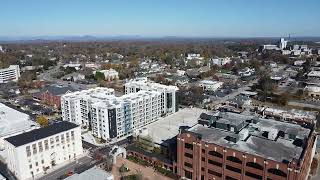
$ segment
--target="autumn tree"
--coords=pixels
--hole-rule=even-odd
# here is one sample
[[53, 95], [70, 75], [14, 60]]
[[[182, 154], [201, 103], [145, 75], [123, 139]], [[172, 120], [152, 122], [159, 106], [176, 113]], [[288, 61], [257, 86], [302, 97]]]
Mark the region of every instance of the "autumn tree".
[[44, 116], [39, 116], [36, 118], [36, 122], [42, 127], [45, 127], [49, 125], [49, 120]]

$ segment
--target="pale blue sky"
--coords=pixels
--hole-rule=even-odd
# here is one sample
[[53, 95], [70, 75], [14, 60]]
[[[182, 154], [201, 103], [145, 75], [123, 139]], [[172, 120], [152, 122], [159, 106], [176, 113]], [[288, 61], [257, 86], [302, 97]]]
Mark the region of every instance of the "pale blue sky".
[[320, 0], [232, 0], [0, 0], [0, 36], [45, 36], [68, 35], [99, 35], [103, 36], [126, 35], [157, 36], [196, 36], [203, 37], [207, 36], [216, 37], [229, 37], [286, 36], [290, 33], [299, 36], [320, 36], [320, 15], [319, 11], [320, 5]]

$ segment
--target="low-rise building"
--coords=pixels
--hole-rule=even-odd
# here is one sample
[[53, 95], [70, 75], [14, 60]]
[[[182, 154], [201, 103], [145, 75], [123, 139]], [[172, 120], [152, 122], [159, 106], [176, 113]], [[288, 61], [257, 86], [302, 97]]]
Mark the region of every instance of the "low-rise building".
[[319, 86], [315, 86], [309, 85], [311, 86], [306, 86], [305, 89], [304, 89], [308, 96], [310, 96], [310, 97], [319, 99], [320, 97], [320, 88]]
[[203, 90], [208, 91], [215, 91], [220, 88], [222, 87], [223, 83], [223, 82], [208, 80], [203, 80], [199, 82], [199, 86], [203, 88]]
[[258, 109], [263, 116], [266, 117], [271, 117], [280, 120], [291, 121], [295, 123], [302, 124], [310, 124], [312, 125], [316, 123], [317, 119], [316, 119], [318, 112], [312, 111], [307, 111], [295, 109], [292, 109], [288, 110], [280, 108], [263, 107]]
[[231, 63], [231, 59], [228, 57], [224, 58], [216, 58], [210, 59], [210, 62], [212, 65], [223, 66], [229, 63]]
[[10, 65], [8, 68], [0, 69], [0, 83], [7, 83], [12, 81], [17, 82], [19, 80], [20, 76], [20, 70], [19, 65]]
[[34, 94], [33, 96], [38, 99], [43, 103], [53, 107], [57, 109], [60, 109], [61, 107], [61, 97], [62, 95], [76, 91], [72, 86], [66, 85], [62, 85], [52, 84], [41, 89], [40, 92]]
[[191, 53], [187, 54], [187, 55], [186, 59], [189, 60], [196, 59], [203, 60], [204, 58], [200, 56], [202, 55], [195, 53]]
[[309, 72], [307, 76], [309, 77], [307, 78], [314, 79], [319, 79], [320, 77], [320, 71], [315, 70], [311, 70], [313, 71]]
[[112, 69], [107, 69], [109, 70], [105, 70], [93, 71], [93, 74], [97, 74], [95, 73], [98, 72], [103, 73], [106, 81], [110, 81], [119, 79], [119, 74], [116, 70]]
[[66, 162], [69, 162], [76, 159], [83, 154], [81, 135], [81, 130], [79, 126], [69, 122], [63, 121], [43, 128], [37, 129], [14, 136], [5, 139], [6, 163], [9, 170], [20, 180], [35, 178], [44, 174], [48, 170], [56, 166]]
[[80, 73], [74, 72], [75, 73], [68, 74], [62, 77], [61, 79], [62, 79], [66, 81], [71, 81], [75, 82], [78, 81], [83, 80], [85, 79], [85, 75]]
[[255, 72], [255, 70], [256, 69], [247, 67], [243, 69], [238, 72], [238, 73], [241, 77], [245, 77], [252, 76]]

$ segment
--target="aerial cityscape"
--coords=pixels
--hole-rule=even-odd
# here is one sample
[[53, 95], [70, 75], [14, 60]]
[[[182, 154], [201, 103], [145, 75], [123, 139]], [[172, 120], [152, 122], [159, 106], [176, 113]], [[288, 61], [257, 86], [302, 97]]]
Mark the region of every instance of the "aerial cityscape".
[[164, 0], [160, 1], [136, 0], [85, 1], [81, 0], [31, 1], [0, 1], [1, 26], [0, 31], [0, 180], [241, 180], [320, 180], [320, 139], [320, 32], [319, 15], [320, 1], [314, 0], [299, 1], [295, 0], [244, 1], [236, 0], [225, 1], [213, 0]]

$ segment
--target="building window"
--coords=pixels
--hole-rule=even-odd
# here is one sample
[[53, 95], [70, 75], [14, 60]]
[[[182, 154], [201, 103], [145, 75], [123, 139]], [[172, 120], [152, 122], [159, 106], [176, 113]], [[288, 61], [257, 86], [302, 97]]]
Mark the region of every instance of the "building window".
[[33, 154], [36, 154], [37, 153], [37, 149], [36, 144], [33, 144], [32, 146], [32, 150]]
[[261, 170], [263, 170], [263, 167], [259, 164], [252, 162], [248, 162], [247, 161], [246, 166]]
[[236, 172], [241, 174], [241, 169], [237, 168], [227, 165], [226, 164], [226, 169], [230, 170], [231, 171]]
[[185, 177], [189, 179], [192, 179], [192, 172], [186, 171], [185, 169]]
[[30, 157], [31, 155], [31, 151], [30, 146], [26, 146], [26, 149], [27, 157]]
[[193, 155], [189, 153], [185, 153], [185, 157], [191, 158], [192, 160], [193, 156]]
[[242, 162], [239, 158], [231, 156], [228, 156], [227, 159], [228, 160], [235, 163], [242, 164]]
[[228, 176], [225, 176], [225, 180], [238, 180], [238, 179]]
[[192, 164], [186, 162], [183, 164], [187, 167], [192, 168]]
[[40, 152], [44, 151], [43, 150], [42, 142], [38, 142], [39, 153]]
[[29, 168], [32, 169], [32, 164], [31, 165], [30, 163]]
[[74, 140], [74, 131], [71, 131], [71, 139]]
[[64, 143], [64, 134], [62, 134], [61, 137], [61, 143]]
[[218, 152], [214, 151], [209, 151], [209, 153], [208, 154], [219, 158], [223, 158], [223, 155]]
[[205, 149], [202, 149], [202, 153], [205, 153]]
[[214, 161], [210, 159], [208, 159], [208, 163], [216, 166], [222, 167], [222, 163]]
[[57, 144], [59, 141], [59, 136], [57, 136], [55, 138]]
[[54, 139], [52, 138], [50, 138], [50, 143], [51, 145], [54, 144]]
[[275, 169], [271, 168], [273, 169], [268, 169], [268, 173], [270, 173], [278, 176], [285, 177], [286, 178], [287, 176], [288, 175], [284, 172], [278, 169]]
[[70, 139], [69, 138], [69, 132], [67, 132], [66, 135], [66, 140], [68, 143]]
[[46, 150], [50, 149], [49, 148], [48, 140], [46, 140], [44, 141], [45, 149]]
[[261, 176], [247, 171], [245, 173], [246, 176], [259, 180], [262, 180], [264, 178]]
[[208, 173], [215, 176], [220, 177], [222, 177], [222, 174], [209, 169], [208, 168]]
[[185, 148], [188, 149], [193, 150], [193, 145], [188, 143], [185, 143]]
[[205, 157], [202, 157], [202, 161], [206, 162], [205, 161]]

